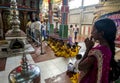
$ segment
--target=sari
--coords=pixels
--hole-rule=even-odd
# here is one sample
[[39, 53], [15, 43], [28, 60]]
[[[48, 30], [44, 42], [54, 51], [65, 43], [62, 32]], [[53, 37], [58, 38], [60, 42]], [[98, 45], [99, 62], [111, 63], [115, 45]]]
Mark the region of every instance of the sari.
[[110, 49], [106, 46], [99, 45], [95, 47], [90, 50], [88, 54], [88, 57], [92, 56], [96, 58], [95, 59], [94, 63], [91, 68], [84, 71], [80, 71], [80, 77], [79, 81], [80, 79], [79, 83], [108, 83], [109, 81], [108, 82], [110, 67], [110, 62], [112, 53], [111, 53]]

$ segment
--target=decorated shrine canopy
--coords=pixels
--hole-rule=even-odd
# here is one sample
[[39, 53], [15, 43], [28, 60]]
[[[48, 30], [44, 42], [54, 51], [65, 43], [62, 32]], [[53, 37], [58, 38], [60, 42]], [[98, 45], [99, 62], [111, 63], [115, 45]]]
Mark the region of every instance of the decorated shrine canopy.
[[100, 17], [102, 18], [106, 17], [111, 19], [115, 21], [113, 22], [115, 22], [117, 27], [120, 27], [120, 11], [116, 11], [118, 12], [114, 12], [106, 14]]
[[107, 18], [105, 17], [112, 19], [115, 23], [117, 27], [117, 31], [115, 44], [116, 43], [120, 48], [120, 11], [116, 11], [118, 12], [114, 12], [106, 14], [100, 17], [103, 18]]
[[117, 27], [119, 35], [120, 33], [120, 11], [116, 11], [118, 12], [114, 12], [106, 14], [100, 17], [101, 18], [105, 18], [106, 17], [112, 19], [115, 23]]

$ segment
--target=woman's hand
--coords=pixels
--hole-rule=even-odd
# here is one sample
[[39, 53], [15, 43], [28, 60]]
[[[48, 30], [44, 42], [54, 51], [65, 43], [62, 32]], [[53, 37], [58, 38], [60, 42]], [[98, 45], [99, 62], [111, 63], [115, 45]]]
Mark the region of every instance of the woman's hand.
[[86, 38], [84, 42], [85, 42], [86, 47], [86, 51], [87, 49], [88, 51], [94, 46], [94, 42], [92, 37], [88, 38]]
[[85, 54], [84, 55], [81, 61], [81, 62], [87, 57], [89, 52], [94, 45], [94, 42], [92, 37], [88, 38], [86, 38], [84, 42], [85, 42], [86, 48]]

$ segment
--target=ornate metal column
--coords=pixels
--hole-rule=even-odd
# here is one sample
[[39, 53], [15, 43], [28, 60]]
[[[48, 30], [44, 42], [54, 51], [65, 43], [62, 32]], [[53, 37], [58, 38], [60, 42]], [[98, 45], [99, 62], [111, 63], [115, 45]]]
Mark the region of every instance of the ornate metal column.
[[[28, 64], [27, 61], [26, 55], [24, 50], [26, 49], [23, 47], [22, 48], [24, 53], [23, 54], [21, 65], [15, 68], [10, 72], [8, 77], [9, 83], [40, 83], [40, 70], [38, 66], [32, 64]], [[26, 34], [22, 31], [19, 29], [20, 22], [18, 18], [19, 13], [18, 13], [17, 9], [17, 5], [16, 0], [11, 0], [11, 6], [10, 4], [11, 11], [10, 9], [11, 17], [11, 21], [10, 21], [12, 29], [7, 32], [6, 36], [12, 40], [17, 39], [22, 39], [26, 38]], [[24, 15], [24, 19], [26, 18]]]
[[8, 77], [9, 83], [40, 83], [40, 70], [38, 66], [32, 64], [28, 64], [27, 61], [27, 59], [25, 54], [24, 52], [22, 59], [21, 65], [17, 67], [10, 72]]
[[28, 20], [27, 17], [27, 12], [25, 11], [23, 11], [24, 19], [23, 17], [24, 21], [23, 20], [24, 24], [23, 27], [24, 25], [23, 31], [25, 32], [26, 31], [26, 27], [27, 21]]
[[9, 37], [15, 37], [15, 39], [19, 37], [19, 38], [23, 37], [21, 38], [25, 37], [26, 39], [26, 34], [21, 30], [20, 30], [19, 26], [20, 28], [20, 22], [18, 17], [19, 13], [17, 9], [17, 4], [16, 0], [11, 0], [11, 6], [10, 4], [11, 11], [10, 9], [11, 18], [10, 22], [11, 26], [12, 29], [7, 32], [6, 35], [7, 39]]

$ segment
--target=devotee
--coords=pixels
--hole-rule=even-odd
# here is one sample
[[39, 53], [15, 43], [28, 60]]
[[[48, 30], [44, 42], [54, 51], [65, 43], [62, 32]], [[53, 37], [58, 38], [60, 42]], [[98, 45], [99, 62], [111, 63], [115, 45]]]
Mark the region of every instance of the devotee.
[[[76, 77], [75, 76], [78, 75], [79, 71], [78, 71], [78, 64], [80, 61], [81, 60], [82, 56], [81, 54], [78, 54], [76, 55], [76, 59], [75, 62], [69, 62], [68, 67], [67, 67], [67, 71], [66, 73], [70, 78], [75, 78], [74, 80], [73, 79], [71, 81], [75, 81], [75, 82], [72, 82], [72, 83], [77, 83], [78, 80], [78, 78], [76, 79]], [[75, 81], [76, 80], [76, 81]]]
[[73, 35], [73, 25], [70, 25], [69, 32], [69, 41], [70, 45], [73, 45], [72, 37]]
[[[117, 31], [115, 23], [110, 19], [106, 18], [102, 19], [100, 19], [95, 22], [93, 26], [93, 29], [91, 33], [91, 38], [86, 38], [85, 41], [86, 48], [87, 48], [85, 53], [82, 59], [79, 63], [78, 68], [80, 72], [80, 74], [79, 83], [111, 83], [111, 80], [114, 80], [115, 77], [117, 75], [117, 78], [120, 76], [118, 75], [116, 74], [118, 73], [120, 74], [120, 72], [115, 73], [114, 73], [115, 75], [114, 77], [113, 74], [114, 70], [113, 64], [115, 52], [115, 43], [114, 43], [116, 36], [116, 31]], [[99, 44], [98, 45], [94, 47], [95, 41], [99, 41]]]
[[77, 26], [77, 25], [76, 23], [74, 29], [73, 27], [74, 35], [74, 40], [76, 43], [77, 35], [79, 30]]
[[28, 38], [31, 34], [30, 24], [31, 26], [31, 20], [29, 19], [27, 24], [26, 27], [26, 31]]
[[39, 41], [40, 42], [41, 38], [41, 23], [38, 18], [36, 18], [35, 25], [35, 30], [36, 38], [34, 38], [38, 41], [37, 43], [37, 47], [38, 46], [41, 44], [39, 43], [38, 43]]
[[71, 45], [68, 43], [67, 43], [65, 51], [66, 52], [65, 56], [66, 58], [71, 57]]
[[32, 41], [35, 42], [35, 37], [36, 39], [35, 34], [35, 21], [36, 20], [32, 19], [32, 22], [30, 26], [31, 32]]
[[57, 56], [63, 56], [64, 44], [64, 43], [61, 39], [59, 46], [59, 48], [55, 54]]
[[71, 57], [73, 57], [77, 55], [79, 51], [79, 49], [77, 45], [72, 45], [71, 51], [70, 54], [71, 52]]
[[[78, 65], [77, 65], [80, 60], [82, 57], [82, 55], [81, 54], [77, 54], [75, 58], [76, 59], [75, 62], [73, 62], [75, 61], [68, 63], [73, 65], [71, 69], [70, 66], [68, 69], [68, 71], [70, 71], [77, 73], [78, 71]], [[70, 68], [70, 70], [69, 69]]]
[[82, 55], [81, 54], [77, 54], [76, 56], [76, 60], [74, 66], [74, 72], [77, 73], [79, 72], [78, 68], [78, 64], [80, 61], [82, 57]]
[[44, 22], [43, 21], [41, 26], [42, 30], [42, 35], [45, 41], [46, 39], [46, 23]]
[[28, 28], [30, 28], [31, 20], [29, 18], [26, 26]]

